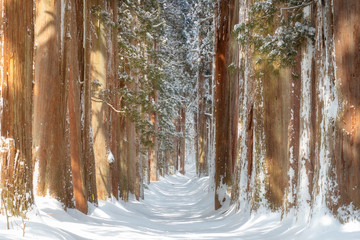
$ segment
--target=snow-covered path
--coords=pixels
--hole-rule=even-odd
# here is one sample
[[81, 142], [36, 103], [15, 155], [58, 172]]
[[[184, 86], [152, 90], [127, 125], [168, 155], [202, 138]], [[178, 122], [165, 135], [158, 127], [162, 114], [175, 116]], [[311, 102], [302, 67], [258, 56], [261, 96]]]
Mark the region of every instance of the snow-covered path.
[[[280, 213], [271, 213], [251, 215], [224, 209], [213, 211], [213, 193], [209, 189], [208, 177], [199, 179], [190, 174], [185, 176], [178, 174], [163, 178], [158, 182], [151, 183], [145, 191], [145, 200], [139, 202], [132, 200], [127, 203], [115, 200], [101, 201], [98, 208], [90, 205], [90, 215], [85, 215], [75, 210], [71, 209], [65, 212], [57, 201], [50, 198], [36, 198], [38, 210], [31, 213], [27, 222], [25, 238], [31, 239], [158, 239], [260, 239], [360, 239], [360, 226], [358, 221], [345, 225], [340, 225], [331, 217], [323, 217], [313, 221], [309, 224], [298, 224], [292, 216], [280, 222]], [[13, 219], [14, 230], [5, 231], [5, 221], [1, 218], [0, 225], [0, 239], [19, 239], [22, 233]]]

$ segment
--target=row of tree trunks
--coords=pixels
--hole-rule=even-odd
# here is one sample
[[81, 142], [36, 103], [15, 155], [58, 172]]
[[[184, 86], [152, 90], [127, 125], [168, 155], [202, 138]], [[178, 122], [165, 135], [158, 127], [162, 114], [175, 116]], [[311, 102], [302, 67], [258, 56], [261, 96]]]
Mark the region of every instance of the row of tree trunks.
[[[2, 125], [1, 131], [3, 144], [2, 149], [6, 147], [12, 150], [1, 161], [9, 168], [16, 169], [16, 178], [3, 172], [1, 179], [2, 183], [13, 181], [19, 190], [8, 189], [12, 192], [18, 192], [27, 199], [17, 196], [24, 210], [28, 204], [32, 205], [32, 182], [35, 193], [42, 196], [48, 194], [63, 202], [66, 207], [73, 207], [73, 194], [75, 198], [75, 205], [82, 212], [87, 213], [87, 201], [97, 202], [97, 187], [95, 183], [95, 168], [92, 131], [91, 124], [91, 100], [90, 83], [94, 60], [90, 54], [95, 51], [90, 47], [95, 46], [90, 37], [90, 8], [94, 3], [69, 0], [65, 1], [36, 1], [34, 6], [36, 10], [34, 17], [32, 2], [21, 4], [16, 1], [2, 1], [1, 6], [4, 10], [4, 16], [7, 20], [1, 27], [6, 30], [3, 37], [4, 61], [1, 72], [2, 96], [4, 100], [4, 113], [1, 117]], [[34, 35], [32, 29], [34, 29], [36, 46], [35, 51], [35, 59], [33, 60]], [[33, 62], [35, 67], [35, 87], [33, 93]], [[34, 117], [32, 122], [32, 109], [34, 109]], [[34, 99], [34, 108], [32, 108], [32, 99]], [[36, 28], [33, 24], [35, 18]], [[35, 173], [33, 178], [33, 165]]]
[[0, 2], [0, 9], [3, 14], [0, 18], [1, 37], [0, 40], [0, 57], [3, 61], [0, 67], [0, 85], [1, 89], [0, 94], [2, 98], [2, 106], [0, 106], [0, 128], [1, 134], [0, 143], [1, 187], [1, 201], [4, 200], [12, 215], [19, 215], [33, 203], [33, 196], [32, 181], [26, 181], [32, 178], [32, 140], [31, 133], [32, 129], [31, 118], [32, 114], [33, 68], [33, 51], [34, 35], [32, 31], [28, 31], [28, 29], [33, 29], [33, 2], [31, 1], [24, 3], [20, 1], [12, 1], [4, 0]]
[[[121, 101], [116, 93], [118, 88], [123, 87], [118, 80], [118, 54], [117, 29], [111, 26], [103, 16], [103, 12], [110, 12], [113, 22], [117, 22], [117, 13], [118, 1], [85, 1], [65, 0], [29, 1], [24, 4], [19, 1], [8, 1], [2, 0], [0, 4], [3, 14], [1, 18], [1, 57], [5, 60], [1, 64], [1, 96], [3, 100], [0, 130], [1, 134], [1, 165], [2, 169], [1, 180], [2, 185], [9, 193], [2, 192], [8, 203], [16, 203], [15, 210], [25, 209], [33, 203], [33, 192], [41, 196], [49, 194], [63, 203], [65, 207], [75, 207], [82, 212], [87, 214], [87, 201], [97, 203], [98, 198], [104, 200], [112, 195], [127, 200], [129, 193], [135, 194], [137, 199], [143, 197], [142, 178], [143, 177], [139, 139], [137, 135], [135, 123], [126, 117], [122, 117], [117, 109], [121, 109]], [[152, 164], [152, 179], [157, 180], [156, 165]], [[153, 119], [156, 133], [158, 120], [155, 113]], [[155, 140], [155, 164], [157, 161], [157, 145]], [[107, 96], [108, 88], [113, 94]], [[14, 196], [14, 191], [22, 196]]]
[[[207, 176], [209, 172], [208, 165], [208, 151], [207, 147], [208, 139], [207, 128], [206, 107], [205, 75], [205, 63], [200, 50], [199, 57], [199, 66], [197, 75], [198, 85], [198, 110], [196, 114], [195, 121], [196, 133], [195, 146], [196, 150], [197, 176]], [[204, 30], [200, 29], [198, 35], [199, 33], [198, 39], [199, 49], [201, 49], [203, 38], [204, 38], [203, 34]], [[200, 13], [199, 19], [203, 19], [203, 15]], [[200, 24], [200, 28], [202, 27]]]
[[[240, 76], [239, 92], [241, 101], [239, 126], [241, 133], [239, 140], [239, 158], [236, 162], [236, 171], [232, 194], [233, 199], [238, 200], [243, 207], [250, 205], [248, 209], [256, 209], [262, 204], [274, 210], [282, 210], [285, 215], [290, 209], [302, 209], [298, 213], [300, 218], [306, 221], [311, 217], [311, 212], [320, 211], [324, 205], [341, 217], [341, 211], [349, 205], [355, 209], [360, 209], [359, 190], [356, 186], [360, 185], [359, 170], [359, 111], [360, 75], [358, 66], [360, 62], [358, 47], [360, 42], [359, 27], [355, 22], [359, 21], [358, 13], [360, 6], [358, 1], [352, 0], [345, 3], [341, 1], [320, 1], [304, 8], [304, 16], [316, 29], [315, 40], [307, 39], [299, 53], [295, 66], [281, 69], [275, 73], [276, 66], [267, 64], [256, 65], [252, 58], [256, 57], [250, 47], [241, 48], [241, 67], [246, 70]], [[219, 120], [224, 121], [224, 113], [216, 112], [217, 121], [216, 130], [217, 140], [224, 142], [228, 137], [223, 135], [224, 129], [219, 128]], [[241, 3], [241, 18], [244, 22], [251, 5], [251, 0]], [[230, 56], [221, 56], [222, 50], [216, 56], [218, 63]], [[216, 29], [225, 35], [222, 40], [226, 40], [226, 31], [219, 25]], [[220, 1], [218, 7], [220, 11], [223, 2], [227, 6], [227, 1]], [[222, 82], [218, 80], [216, 90], [221, 90], [220, 86]], [[219, 71], [215, 70], [215, 78], [219, 78]], [[216, 97], [215, 101], [219, 107], [225, 105], [219, 104]], [[253, 74], [261, 71], [263, 75]], [[217, 151], [216, 164], [219, 161]], [[275, 28], [278, 22], [273, 22]], [[223, 46], [217, 42], [217, 47]], [[223, 19], [221, 14], [218, 19]], [[294, 74], [299, 76], [294, 78]]]

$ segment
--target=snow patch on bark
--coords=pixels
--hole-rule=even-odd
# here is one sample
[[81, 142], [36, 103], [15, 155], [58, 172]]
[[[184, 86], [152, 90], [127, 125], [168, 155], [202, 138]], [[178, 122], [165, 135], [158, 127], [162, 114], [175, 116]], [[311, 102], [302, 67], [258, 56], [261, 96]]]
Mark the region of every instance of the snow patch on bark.
[[108, 152], [107, 156], [108, 154], [108, 163], [111, 164], [115, 162], [115, 159], [113, 154], [109, 148]]
[[220, 181], [220, 185], [217, 187], [216, 192], [218, 199], [218, 200], [221, 204], [222, 207], [228, 207], [230, 203], [230, 199], [227, 193], [228, 187], [228, 185], [223, 183], [223, 177]]
[[[314, 55], [314, 47], [311, 41], [308, 40], [302, 54], [301, 69], [302, 73], [301, 76], [301, 90], [300, 113], [300, 130], [299, 153], [299, 169], [298, 167], [299, 174], [297, 202], [297, 206], [298, 212], [297, 216], [299, 220], [307, 221], [310, 216], [310, 205], [311, 197], [309, 191], [309, 179], [308, 175], [309, 173], [306, 166], [311, 164], [310, 156], [311, 136], [311, 97], [312, 92], [311, 88], [312, 72], [312, 63]], [[310, 7], [306, 7], [304, 10], [304, 16], [309, 18], [310, 14]], [[301, 214], [298, 213], [301, 209]]]
[[64, 36], [65, 20], [65, 4], [64, 0], [61, 0], [60, 5], [61, 3], [61, 21], [60, 25], [61, 33], [60, 31], [61, 35], [60, 37], [61, 41], [61, 48], [63, 51], [64, 43]]
[[[338, 199], [337, 190], [336, 192], [337, 184], [333, 176], [335, 176], [335, 170], [331, 165], [331, 161], [333, 157], [330, 151], [332, 149], [333, 139], [335, 139], [335, 128], [338, 109], [338, 100], [335, 77], [332, 71], [337, 67], [329, 64], [334, 63], [335, 48], [327, 47], [332, 45], [334, 41], [334, 36], [328, 39], [330, 26], [328, 26], [330, 20], [326, 19], [326, 13], [322, 15], [322, 24], [318, 25], [318, 32], [322, 26], [324, 28], [323, 34], [325, 35], [325, 47], [321, 50], [321, 46], [317, 46], [324, 57], [321, 61], [321, 74], [318, 83], [319, 94], [318, 92], [319, 103], [322, 104], [321, 113], [321, 121], [319, 130], [320, 142], [319, 161], [318, 165], [319, 171], [318, 184], [317, 182], [318, 189], [314, 212], [321, 213], [325, 210], [323, 208], [327, 206], [328, 200], [332, 201], [332, 205], [337, 203]], [[319, 33], [317, 41], [320, 45], [321, 40]], [[327, 12], [328, 5], [322, 10]]]
[[[35, 160], [35, 162], [33, 170], [33, 191], [36, 196], [38, 186], [39, 174], [39, 161], [37, 160]], [[38, 146], [36, 149], [37, 152], [38, 148]]]

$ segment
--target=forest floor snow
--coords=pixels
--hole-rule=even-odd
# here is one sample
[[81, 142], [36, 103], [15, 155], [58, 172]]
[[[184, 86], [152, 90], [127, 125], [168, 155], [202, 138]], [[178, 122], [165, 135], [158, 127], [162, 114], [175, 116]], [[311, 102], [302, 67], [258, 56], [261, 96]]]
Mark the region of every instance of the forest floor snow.
[[[360, 223], [355, 221], [342, 225], [332, 217], [324, 215], [312, 221], [308, 224], [299, 224], [294, 217], [287, 217], [281, 221], [279, 213], [266, 213], [246, 214], [230, 209], [213, 210], [214, 202], [213, 192], [209, 188], [209, 178], [197, 178], [192, 174], [184, 175], [176, 174], [151, 183], [145, 191], [145, 200], [138, 202], [132, 199], [127, 203], [114, 200], [100, 201], [98, 208], [89, 203], [89, 214], [85, 215], [74, 209], [64, 211], [60, 203], [48, 197], [42, 198], [36, 197], [36, 209], [29, 213], [26, 222], [25, 239], [109, 239], [241, 239], [248, 240], [277, 239], [332, 239], [351, 240], [360, 239]], [[0, 216], [0, 239], [22, 239], [21, 220], [12, 219], [12, 229], [6, 230], [6, 220], [4, 216]]]

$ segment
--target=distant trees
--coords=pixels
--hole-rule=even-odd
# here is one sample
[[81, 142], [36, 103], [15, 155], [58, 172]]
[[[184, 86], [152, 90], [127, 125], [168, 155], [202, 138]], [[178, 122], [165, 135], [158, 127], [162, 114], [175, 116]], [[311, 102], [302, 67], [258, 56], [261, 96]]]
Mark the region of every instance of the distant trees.
[[189, 52], [189, 58], [192, 69], [192, 74], [195, 75], [194, 83], [195, 89], [194, 96], [196, 103], [194, 106], [194, 121], [195, 135], [194, 139], [195, 143], [195, 152], [196, 170], [198, 176], [205, 176], [209, 175], [210, 169], [210, 162], [213, 133], [213, 124], [212, 120], [213, 114], [212, 100], [213, 96], [213, 77], [214, 41], [214, 23], [215, 1], [206, 1], [200, 0], [198, 1], [193, 1], [190, 15], [193, 22], [193, 29], [191, 30], [190, 41], [192, 49]]

